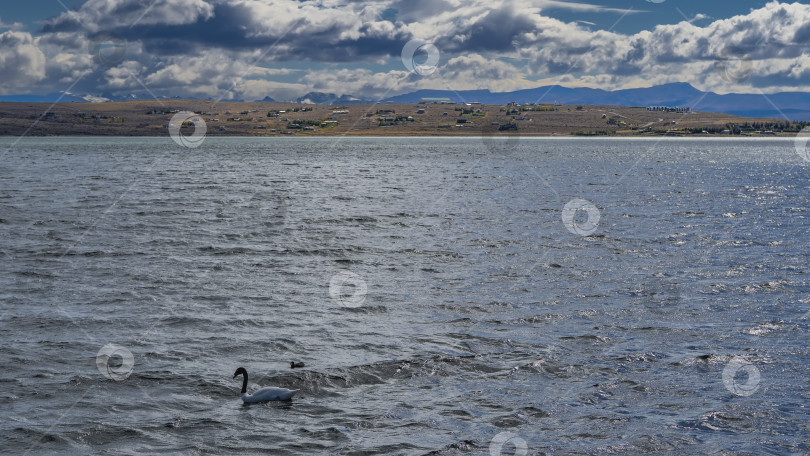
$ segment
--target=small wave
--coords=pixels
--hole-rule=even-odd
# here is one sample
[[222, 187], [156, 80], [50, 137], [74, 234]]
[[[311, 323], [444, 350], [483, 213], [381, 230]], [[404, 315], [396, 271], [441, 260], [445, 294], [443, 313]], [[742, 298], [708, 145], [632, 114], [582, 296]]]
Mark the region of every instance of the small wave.
[[24, 277], [29, 277], [45, 279], [52, 279], [56, 277], [55, 275], [47, 272], [28, 270], [22, 271], [16, 271], [15, 274]]
[[560, 340], [586, 341], [590, 342], [605, 343], [609, 342], [611, 339], [607, 337], [597, 335], [589, 334], [573, 336], [564, 336], [560, 337]]
[[780, 332], [788, 329], [784, 322], [780, 321], [776, 321], [769, 323], [764, 323], [751, 328], [746, 329], [742, 331], [745, 334], [756, 336], [764, 336], [776, 332]]
[[424, 359], [383, 361], [344, 368], [335, 368], [324, 371], [297, 371], [278, 375], [273, 377], [273, 381], [298, 388], [310, 393], [327, 393], [324, 389], [332, 389], [337, 390], [354, 388], [365, 385], [383, 384], [393, 380], [427, 376], [456, 376], [460, 372], [494, 373], [503, 371], [503, 369], [490, 366], [485, 362], [483, 355], [461, 355], [457, 356], [436, 356]]
[[266, 252], [263, 250], [245, 247], [229, 247], [209, 246], [204, 247], [199, 247], [197, 251], [208, 253], [217, 256], [244, 255], [244, 254], [255, 255], [265, 254]]
[[746, 416], [742, 416], [725, 412], [713, 411], [704, 414], [695, 420], [689, 421], [682, 421], [678, 423], [681, 427], [693, 429], [715, 431], [722, 431], [743, 432], [752, 428], [751, 424]]

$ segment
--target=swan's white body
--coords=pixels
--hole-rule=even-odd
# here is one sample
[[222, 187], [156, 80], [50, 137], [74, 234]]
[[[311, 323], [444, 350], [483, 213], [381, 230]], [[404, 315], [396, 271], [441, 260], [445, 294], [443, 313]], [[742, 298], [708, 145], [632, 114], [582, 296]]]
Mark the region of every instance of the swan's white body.
[[244, 403], [255, 403], [271, 401], [287, 401], [291, 399], [297, 391], [283, 388], [273, 387], [267, 387], [257, 390], [252, 394], [242, 393], [241, 398]]
[[240, 375], [243, 375], [243, 382], [241, 392], [241, 398], [245, 404], [257, 403], [271, 401], [289, 401], [297, 391], [283, 388], [273, 387], [266, 387], [258, 390], [251, 394], [247, 394], [248, 375], [246, 370], [243, 368], [239, 368], [234, 374], [234, 378]]

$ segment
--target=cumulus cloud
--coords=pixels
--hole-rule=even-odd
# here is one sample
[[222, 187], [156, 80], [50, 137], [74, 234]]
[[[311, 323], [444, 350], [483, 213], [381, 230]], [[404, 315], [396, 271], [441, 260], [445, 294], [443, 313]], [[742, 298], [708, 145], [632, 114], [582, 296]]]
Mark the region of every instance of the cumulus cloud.
[[[64, 13], [45, 22], [37, 37], [13, 30], [0, 34], [1, 91], [21, 87], [56, 89], [82, 77], [81, 89], [89, 93], [113, 95], [147, 91], [160, 96], [193, 96], [230, 99], [298, 96], [308, 91], [323, 91], [374, 98], [422, 88], [512, 90], [547, 83], [615, 88], [633, 87], [678, 81], [721, 92], [805, 88], [810, 71], [810, 61], [803, 51], [810, 46], [810, 5], [773, 1], [747, 14], [710, 22], [702, 15], [672, 25], [662, 25], [631, 35], [595, 29], [577, 22], [565, 22], [549, 16], [548, 10], [563, 9], [620, 15], [635, 12], [584, 3], [545, 0], [88, 0], [78, 10]], [[431, 40], [442, 53], [439, 71], [424, 77], [409, 73], [398, 62], [403, 45], [412, 39]], [[91, 56], [91, 39], [101, 32], [120, 37], [126, 48], [121, 60], [105, 66]], [[751, 77], [731, 82], [717, 71], [715, 60], [730, 57], [750, 60]], [[299, 77], [293, 78], [285, 66], [296, 66]]]
[[600, 5], [596, 5], [584, 3], [568, 2], [553, 0], [548, 0], [540, 3], [542, 5], [549, 8], [559, 8], [568, 9], [576, 11], [595, 12], [613, 12], [625, 14], [643, 12], [639, 10], [604, 7]]
[[534, 75], [577, 74], [591, 76], [599, 74], [660, 80], [662, 75], [671, 75], [677, 80], [701, 84], [715, 90], [745, 89], [744, 85], [736, 84], [732, 85], [718, 77], [715, 62], [719, 59], [737, 58], [752, 61], [753, 77], [762, 76], [764, 87], [768, 86], [770, 71], [778, 59], [798, 59], [810, 44], [810, 6], [797, 3], [785, 4], [774, 1], [748, 14], [715, 21], [703, 27], [685, 21], [672, 25], [660, 25], [651, 30], [628, 36], [604, 31], [592, 31], [550, 19], [544, 19], [545, 26], [528, 36], [518, 52], [531, 63], [527, 68]]
[[23, 88], [32, 83], [44, 79], [45, 75], [45, 56], [36, 45], [32, 36], [28, 33], [15, 31], [8, 31], [0, 34], [0, 90], [4, 93]]
[[213, 16], [213, 6], [203, 0], [88, 0], [79, 10], [67, 12], [46, 22], [43, 32], [75, 31], [80, 30], [93, 32], [118, 28], [130, 28], [140, 25], [180, 25], [194, 23], [201, 20], [205, 21]]
[[21, 30], [24, 28], [23, 24], [17, 22], [9, 23], [3, 22], [2, 18], [0, 18], [0, 30], [4, 29], [17, 30]]

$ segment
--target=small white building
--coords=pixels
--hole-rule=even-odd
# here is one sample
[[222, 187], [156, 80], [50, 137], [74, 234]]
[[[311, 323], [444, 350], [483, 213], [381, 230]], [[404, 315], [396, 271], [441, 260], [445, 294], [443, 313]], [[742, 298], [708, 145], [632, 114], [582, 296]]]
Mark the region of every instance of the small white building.
[[646, 111], [664, 112], [687, 113], [691, 113], [691, 107], [680, 107], [658, 106], [648, 106]]

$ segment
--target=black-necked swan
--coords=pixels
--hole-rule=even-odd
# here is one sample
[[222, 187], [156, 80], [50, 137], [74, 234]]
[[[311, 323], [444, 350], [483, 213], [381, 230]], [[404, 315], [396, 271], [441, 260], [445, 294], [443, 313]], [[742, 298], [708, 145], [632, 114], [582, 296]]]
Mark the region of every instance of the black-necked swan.
[[297, 391], [283, 388], [273, 387], [267, 387], [259, 389], [252, 394], [247, 394], [248, 375], [246, 369], [240, 366], [235, 372], [233, 378], [235, 378], [241, 374], [243, 377], [243, 382], [241, 392], [241, 398], [244, 403], [255, 403], [271, 401], [289, 401]]
[[301, 368], [305, 367], [305, 364], [302, 362], [297, 362], [291, 361], [290, 366], [293, 369], [297, 368]]

